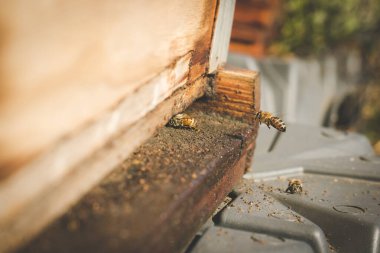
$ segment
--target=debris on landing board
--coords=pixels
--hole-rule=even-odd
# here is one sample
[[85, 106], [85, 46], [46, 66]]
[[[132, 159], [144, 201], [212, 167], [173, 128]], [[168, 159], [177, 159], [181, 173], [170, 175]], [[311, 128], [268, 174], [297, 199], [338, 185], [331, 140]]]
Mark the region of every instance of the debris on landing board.
[[[19, 252], [175, 252], [182, 250], [187, 245], [201, 225], [208, 219], [232, 188], [241, 178], [250, 162], [257, 130], [252, 124], [244, 123], [216, 113], [206, 113], [200, 108], [193, 106], [185, 112], [191, 122], [196, 122], [197, 131], [180, 127], [163, 127], [150, 139], [136, 150], [131, 157], [117, 167], [63, 216], [53, 223]], [[194, 123], [186, 124], [194, 128]]]

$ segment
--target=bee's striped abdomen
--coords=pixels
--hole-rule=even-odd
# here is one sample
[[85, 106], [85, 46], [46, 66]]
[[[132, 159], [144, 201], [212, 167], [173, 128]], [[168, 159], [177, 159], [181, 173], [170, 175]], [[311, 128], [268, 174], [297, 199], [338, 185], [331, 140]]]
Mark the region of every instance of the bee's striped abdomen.
[[285, 132], [286, 130], [286, 126], [284, 122], [278, 117], [274, 116], [269, 112], [260, 111], [255, 114], [255, 119], [259, 121], [260, 124], [264, 123], [265, 124], [266, 124], [269, 129], [271, 125], [273, 127], [277, 130], [281, 132]]
[[286, 126], [285, 124], [280, 118], [276, 117], [272, 117], [270, 121], [272, 126], [279, 131], [284, 132], [286, 131]]

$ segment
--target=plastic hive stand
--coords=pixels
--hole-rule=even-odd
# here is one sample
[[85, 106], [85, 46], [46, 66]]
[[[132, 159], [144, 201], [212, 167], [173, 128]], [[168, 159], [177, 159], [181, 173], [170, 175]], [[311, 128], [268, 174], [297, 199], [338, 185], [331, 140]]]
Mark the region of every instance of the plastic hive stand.
[[[221, 209], [199, 232], [186, 251], [191, 253], [234, 252], [290, 252], [340, 252], [344, 253], [365, 252], [380, 252], [380, 158], [375, 156], [367, 139], [361, 135], [336, 131], [331, 129], [298, 125], [289, 125], [286, 134], [279, 134], [275, 131], [261, 128], [255, 153], [253, 168], [245, 174], [241, 184], [229, 195]], [[303, 194], [294, 194], [284, 193], [288, 185], [288, 179], [297, 178], [303, 181]]]

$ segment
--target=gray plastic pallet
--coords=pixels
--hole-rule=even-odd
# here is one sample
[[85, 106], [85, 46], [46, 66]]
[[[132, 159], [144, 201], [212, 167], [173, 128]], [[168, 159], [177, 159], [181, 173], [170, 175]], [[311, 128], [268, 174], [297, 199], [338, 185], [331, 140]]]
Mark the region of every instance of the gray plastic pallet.
[[[242, 182], [229, 196], [212, 219], [199, 232], [187, 250], [192, 253], [233, 252], [293, 252], [337, 252], [341, 253], [380, 252], [380, 158], [375, 156], [366, 138], [357, 134], [340, 132], [330, 129], [298, 125], [289, 125], [286, 133], [278, 135], [275, 131], [261, 128], [257, 143], [257, 147], [252, 171], [246, 173]], [[288, 179], [297, 178], [303, 180], [303, 194], [284, 193], [288, 183]]]

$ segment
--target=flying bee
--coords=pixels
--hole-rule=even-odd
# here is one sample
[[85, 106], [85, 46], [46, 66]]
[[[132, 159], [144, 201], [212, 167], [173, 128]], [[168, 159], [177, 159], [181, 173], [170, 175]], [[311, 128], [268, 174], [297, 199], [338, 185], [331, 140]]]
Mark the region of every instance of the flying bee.
[[195, 119], [184, 113], [181, 113], [174, 116], [169, 120], [168, 125], [175, 128], [186, 128], [198, 131], [197, 125]]
[[260, 112], [256, 113], [256, 119], [259, 120], [259, 123], [265, 123], [269, 129], [271, 125], [273, 127], [276, 129], [281, 132], [286, 132], [286, 126], [284, 122], [278, 117], [275, 116], [269, 112], [258, 111]]
[[293, 179], [289, 180], [288, 186], [286, 190], [284, 191], [287, 192], [288, 192], [292, 194], [297, 193], [302, 193], [303, 190], [302, 185], [302, 181], [299, 179]]

